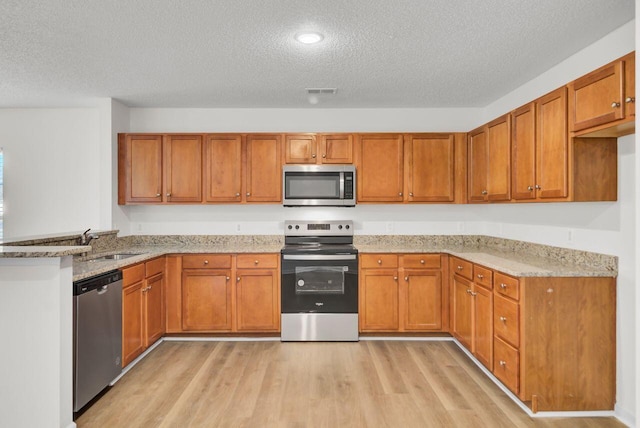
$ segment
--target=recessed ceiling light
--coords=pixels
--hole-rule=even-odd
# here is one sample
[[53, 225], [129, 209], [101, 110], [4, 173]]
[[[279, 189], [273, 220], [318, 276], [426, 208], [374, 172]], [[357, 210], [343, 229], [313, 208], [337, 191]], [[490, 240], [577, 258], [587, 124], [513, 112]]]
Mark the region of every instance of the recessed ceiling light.
[[323, 40], [323, 35], [320, 34], [315, 32], [305, 32], [303, 33], [299, 33], [294, 37], [300, 42], [306, 44], [312, 44], [317, 43]]

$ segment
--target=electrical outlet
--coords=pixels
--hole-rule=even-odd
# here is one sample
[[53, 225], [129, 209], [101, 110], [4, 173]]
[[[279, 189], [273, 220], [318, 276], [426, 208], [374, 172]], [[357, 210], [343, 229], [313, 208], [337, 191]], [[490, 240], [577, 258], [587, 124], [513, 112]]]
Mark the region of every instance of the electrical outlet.
[[239, 223], [237, 223], [235, 228], [236, 232], [240, 232], [241, 230], [241, 224]]

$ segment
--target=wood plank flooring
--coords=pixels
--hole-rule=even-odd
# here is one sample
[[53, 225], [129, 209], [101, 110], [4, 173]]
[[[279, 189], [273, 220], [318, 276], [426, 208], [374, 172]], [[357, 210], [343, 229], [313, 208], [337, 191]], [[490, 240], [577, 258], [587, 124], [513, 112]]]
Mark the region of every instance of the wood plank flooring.
[[495, 385], [451, 342], [389, 341], [364, 341], [353, 343], [288, 343], [264, 342], [164, 342], [128, 373], [75, 421], [80, 428], [105, 427], [624, 427], [614, 418], [531, 419]]

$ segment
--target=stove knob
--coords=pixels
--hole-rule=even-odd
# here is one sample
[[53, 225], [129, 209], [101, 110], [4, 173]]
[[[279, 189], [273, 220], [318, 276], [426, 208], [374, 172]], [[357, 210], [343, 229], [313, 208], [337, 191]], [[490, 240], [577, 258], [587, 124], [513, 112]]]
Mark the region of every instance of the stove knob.
[[342, 225], [339, 225], [338, 228], [339, 229], [341, 230], [343, 227]]
[[346, 225], [345, 228], [348, 229], [351, 227], [348, 225]]
[[295, 228], [297, 230], [301, 227], [298, 225], [296, 225]]
[[292, 225], [288, 225], [288, 229], [291, 230], [293, 228]]

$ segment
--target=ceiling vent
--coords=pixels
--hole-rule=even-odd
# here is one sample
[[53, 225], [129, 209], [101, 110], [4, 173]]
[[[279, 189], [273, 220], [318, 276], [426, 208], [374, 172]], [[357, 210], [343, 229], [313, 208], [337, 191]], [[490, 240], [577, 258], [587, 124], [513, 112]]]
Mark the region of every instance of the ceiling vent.
[[306, 88], [307, 93], [310, 95], [326, 94], [331, 95], [335, 95], [337, 92], [337, 88]]

